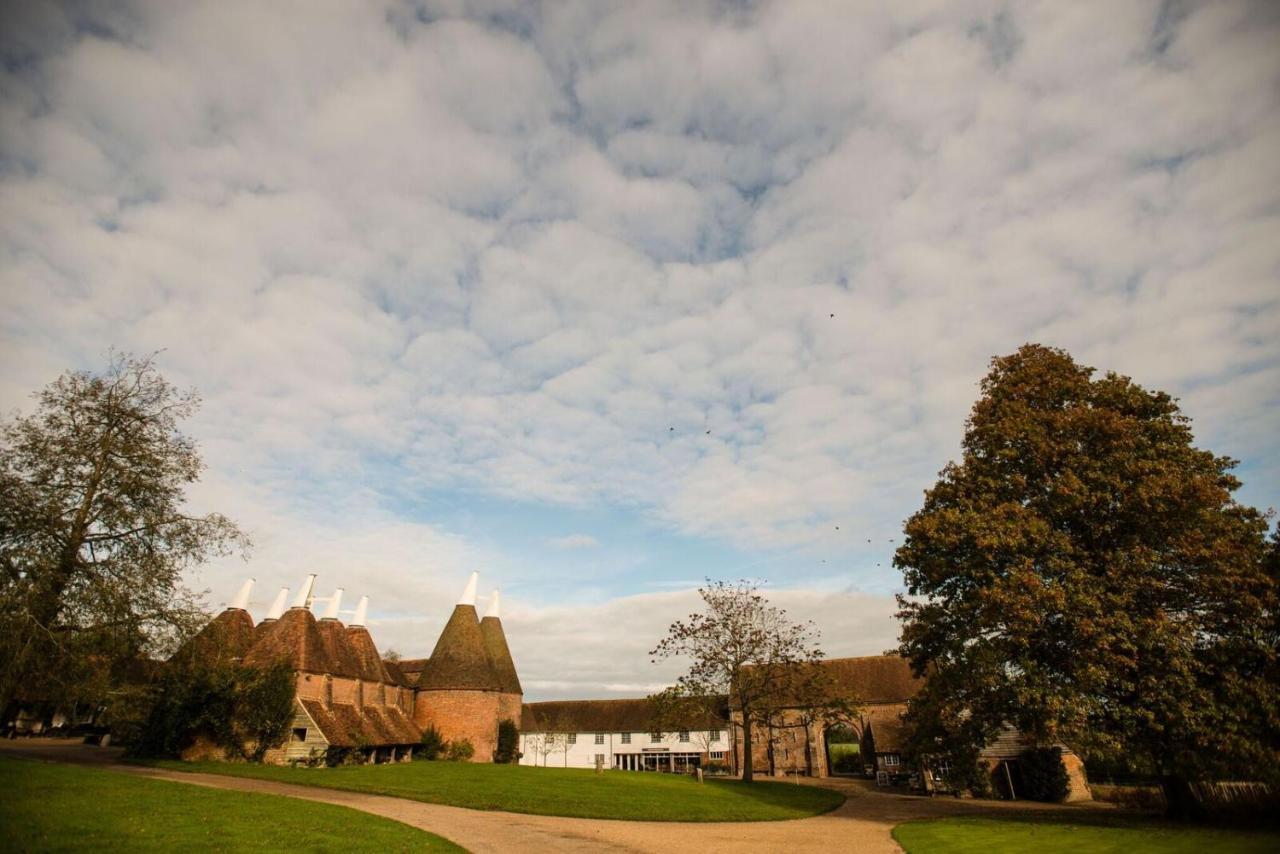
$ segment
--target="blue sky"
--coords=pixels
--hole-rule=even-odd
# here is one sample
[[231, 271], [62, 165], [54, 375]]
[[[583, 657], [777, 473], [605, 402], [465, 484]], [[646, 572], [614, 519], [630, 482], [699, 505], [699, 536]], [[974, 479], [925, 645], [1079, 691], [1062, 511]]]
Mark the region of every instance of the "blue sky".
[[0, 406], [13, 411], [66, 367], [101, 367], [110, 348], [160, 354], [167, 376], [200, 389], [206, 405], [189, 426], [210, 464], [192, 502], [236, 517], [255, 539], [252, 555], [192, 571], [215, 607], [252, 574], [260, 611], [276, 589], [317, 571], [320, 589], [370, 595], [374, 637], [408, 655], [426, 655], [469, 571], [482, 571], [481, 594], [501, 584], [511, 644], [531, 697], [637, 694], [672, 676], [645, 656], [671, 619], [692, 609], [701, 578], [759, 577], [795, 616], [815, 620], [832, 654], [877, 653], [894, 643], [892, 540], [942, 466], [957, 455], [965, 418], [990, 359], [1036, 340], [1180, 397], [1203, 446], [1240, 459], [1246, 503], [1280, 505], [1280, 109], [1280, 16], [1274, 3], [963, 3], [516, 3], [442, 2], [6, 4], [0, 34]]

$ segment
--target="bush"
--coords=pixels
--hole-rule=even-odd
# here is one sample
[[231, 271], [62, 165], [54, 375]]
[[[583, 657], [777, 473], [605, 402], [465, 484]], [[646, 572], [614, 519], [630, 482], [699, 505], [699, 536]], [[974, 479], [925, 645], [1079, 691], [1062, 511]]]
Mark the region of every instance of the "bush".
[[471, 742], [465, 739], [449, 742], [446, 753], [446, 759], [450, 761], [466, 761], [472, 758], [474, 754], [474, 748]]
[[223, 664], [170, 667], [161, 680], [144, 726], [138, 734], [133, 750], [136, 755], [156, 757], [178, 757], [199, 739], [205, 739], [223, 749], [228, 757], [260, 761], [267, 750], [283, 742], [293, 718], [294, 675], [291, 666], [286, 663], [262, 669]]
[[494, 756], [494, 762], [506, 764], [516, 761], [518, 748], [518, 730], [514, 722], [508, 718], [499, 722], [498, 729], [497, 747]]
[[711, 776], [726, 776], [731, 773], [731, 769], [727, 763], [715, 761], [716, 762], [708, 762], [703, 768], [704, 774]]
[[436, 760], [445, 749], [445, 742], [434, 726], [428, 726], [423, 730], [421, 741], [413, 755], [415, 760]]
[[1060, 749], [1055, 747], [1034, 747], [1023, 750], [1019, 757], [1019, 769], [1022, 780], [1023, 797], [1033, 800], [1048, 802], [1061, 802], [1067, 797], [1069, 785], [1068, 774], [1062, 761]]

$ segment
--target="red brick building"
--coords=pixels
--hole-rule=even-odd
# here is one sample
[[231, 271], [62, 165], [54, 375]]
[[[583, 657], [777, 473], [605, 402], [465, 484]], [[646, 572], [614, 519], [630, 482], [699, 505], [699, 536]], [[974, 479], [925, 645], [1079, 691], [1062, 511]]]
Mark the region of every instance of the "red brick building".
[[[498, 722], [508, 718], [519, 727], [523, 694], [499, 616], [497, 590], [482, 621], [475, 610], [477, 576], [474, 572], [437, 642], [430, 658], [399, 662], [382, 659], [366, 626], [367, 596], [360, 601], [349, 626], [338, 620], [342, 589], [335, 592], [320, 620], [312, 613], [314, 575], [309, 576], [289, 609], [284, 608], [289, 592], [282, 589], [262, 622], [255, 625], [246, 607], [251, 583], [247, 581], [234, 602], [198, 634], [178, 655], [241, 661], [245, 665], [261, 667], [287, 660], [296, 672], [295, 715], [286, 743], [266, 753], [267, 762], [317, 761], [337, 750], [372, 763], [409, 759], [425, 728], [432, 725], [446, 741], [468, 740], [474, 748], [472, 761], [490, 762], [496, 749]], [[208, 745], [199, 745], [192, 755], [212, 756]]]

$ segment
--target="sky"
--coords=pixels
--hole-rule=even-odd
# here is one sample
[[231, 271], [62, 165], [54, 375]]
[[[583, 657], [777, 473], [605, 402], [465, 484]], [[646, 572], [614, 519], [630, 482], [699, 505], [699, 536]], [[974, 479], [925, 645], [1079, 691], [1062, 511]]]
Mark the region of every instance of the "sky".
[[219, 609], [251, 575], [258, 618], [277, 589], [318, 573], [317, 594], [368, 595], [374, 639], [408, 657], [427, 655], [471, 571], [480, 571], [481, 602], [500, 585], [505, 625], [528, 699], [644, 695], [678, 672], [648, 657], [670, 621], [694, 609], [703, 579], [754, 579], [797, 620], [813, 620], [829, 655], [877, 654], [895, 645], [893, 541], [959, 443], [989, 359], [1037, 341], [1179, 397], [1201, 446], [1238, 459], [1245, 504], [1280, 506], [1280, 4], [1261, 2], [769, 2], [218, 2], [3, 4], [0, 36], [0, 412], [31, 411], [30, 395], [67, 369], [101, 370], [111, 349], [157, 355], [167, 378], [200, 391], [205, 405], [186, 426], [209, 465], [190, 503], [234, 517], [255, 541], [250, 555], [194, 569], [189, 580]]

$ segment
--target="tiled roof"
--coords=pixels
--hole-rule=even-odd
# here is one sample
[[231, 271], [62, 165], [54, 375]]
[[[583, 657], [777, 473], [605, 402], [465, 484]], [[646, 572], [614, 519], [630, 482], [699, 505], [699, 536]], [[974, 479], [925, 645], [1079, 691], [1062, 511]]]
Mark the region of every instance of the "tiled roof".
[[871, 656], [829, 659], [821, 660], [817, 664], [829, 681], [828, 689], [838, 698], [854, 702], [860, 705], [904, 702], [914, 697], [924, 682], [913, 676], [908, 661], [896, 655]]
[[[521, 730], [525, 732], [649, 732], [652, 726], [652, 705], [647, 698], [631, 699], [554, 701], [526, 704], [522, 707]], [[700, 729], [698, 724], [689, 722], [687, 729]]]
[[458, 604], [442, 632], [430, 657], [430, 666], [422, 672], [416, 684], [420, 689], [500, 690], [499, 681], [490, 664], [474, 606]]
[[906, 659], [896, 655], [880, 655], [859, 657], [828, 659], [821, 663], [839, 690], [848, 691], [859, 703], [889, 703], [904, 702], [914, 697], [923, 685], [923, 680], [914, 676]]
[[359, 677], [364, 680], [401, 684], [387, 672], [372, 638], [365, 626], [348, 626], [346, 629], [347, 643], [353, 654], [359, 669]]
[[485, 616], [480, 623], [481, 634], [492, 669], [497, 677], [500, 688], [505, 693], [523, 695], [516, 669], [505, 636], [500, 619], [492, 616]]
[[896, 753], [904, 750], [906, 731], [902, 716], [906, 709], [904, 704], [889, 705], [885, 704], [866, 708], [862, 716], [863, 725], [870, 729], [876, 753]]
[[335, 673], [329, 660], [326, 645], [313, 615], [307, 608], [291, 608], [264, 630], [244, 657], [244, 664], [254, 666], [269, 666], [281, 660], [290, 662], [295, 670], [317, 673]]
[[251, 647], [255, 637], [255, 629], [252, 618], [247, 611], [237, 608], [227, 608], [208, 623], [175, 654], [172, 660], [179, 662], [195, 660], [204, 661], [226, 661], [243, 658]]
[[368, 747], [417, 744], [421, 739], [421, 733], [397, 706], [365, 706], [359, 710], [353, 705], [336, 703], [326, 708], [321, 701], [313, 699], [299, 699], [301, 703], [331, 745], [338, 747]]
[[326, 655], [331, 668], [328, 672], [335, 676], [350, 678], [362, 678], [362, 665], [360, 659], [352, 645], [345, 627], [340, 621], [332, 618], [319, 620], [317, 627], [324, 644]]

